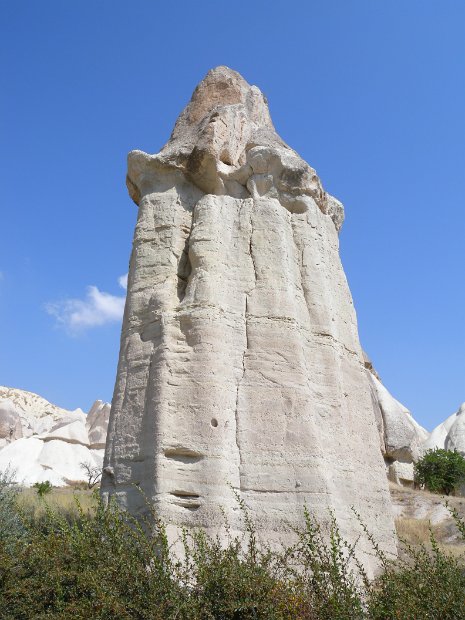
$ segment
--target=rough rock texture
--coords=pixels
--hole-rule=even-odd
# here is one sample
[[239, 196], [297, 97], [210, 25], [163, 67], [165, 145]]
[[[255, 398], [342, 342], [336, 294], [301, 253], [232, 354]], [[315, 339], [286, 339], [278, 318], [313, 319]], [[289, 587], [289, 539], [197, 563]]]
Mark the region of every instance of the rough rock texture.
[[0, 399], [0, 448], [1, 448], [18, 439], [23, 436], [22, 429], [21, 419], [13, 403], [8, 399]]
[[[390, 483], [390, 489], [394, 511], [400, 527], [400, 534], [404, 535], [409, 531], [416, 535], [421, 534], [422, 526], [432, 526], [436, 540], [448, 551], [452, 552], [455, 556], [462, 556], [465, 551], [465, 544], [457, 528], [449, 510], [445, 506], [445, 497], [422, 490], [403, 487]], [[465, 498], [449, 496], [446, 501], [450, 507], [456, 510], [461, 519], [465, 519]], [[425, 531], [423, 543], [429, 544], [429, 532]], [[407, 532], [402, 531], [404, 523], [408, 527]], [[447, 545], [454, 545], [454, 547], [447, 547]]]
[[430, 449], [440, 448], [450, 450], [456, 450], [460, 452], [465, 456], [465, 401], [459, 408], [457, 412], [448, 417], [445, 421], [436, 427], [431, 433], [429, 437], [423, 444], [423, 451]]
[[87, 414], [86, 423], [86, 428], [89, 440], [89, 444], [92, 449], [105, 449], [110, 412], [110, 404], [97, 399]]
[[145, 501], [136, 486], [140, 486], [163, 518], [173, 524], [202, 526], [212, 532], [223, 523], [222, 508], [235, 528], [240, 527], [231, 486], [248, 505], [268, 540], [282, 537], [282, 520], [299, 523], [304, 503], [322, 520], [332, 507], [346, 534], [353, 539], [360, 531], [349, 507], [354, 505], [385, 547], [394, 547], [393, 522], [388, 489], [352, 301], [338, 253], [338, 232], [343, 220], [343, 206], [324, 191], [315, 171], [279, 138], [274, 129], [263, 94], [234, 71], [221, 66], [209, 72], [178, 119], [169, 142], [156, 156], [133, 150], [129, 155], [127, 185], [140, 209], [134, 239], [116, 385], [112, 405], [102, 488], [105, 495], [116, 493], [121, 503], [136, 513], [145, 511]]
[[[18, 389], [0, 387], [0, 396], [9, 396], [0, 401], [0, 449], [0, 471], [9, 468], [15, 471], [15, 477], [19, 483], [27, 486], [47, 480], [56, 486], [64, 486], [70, 481], [86, 480], [85, 473], [81, 467], [83, 462], [98, 466], [102, 466], [110, 405], [101, 401], [96, 401], [86, 417], [80, 408], [72, 412], [60, 408], [50, 403], [38, 395]], [[2, 444], [2, 435], [6, 434], [4, 440]]]
[[413, 463], [422, 455], [422, 446], [429, 436], [428, 432], [416, 422], [409, 410], [393, 397], [379, 379], [373, 370], [367, 373], [372, 389], [373, 405], [380, 435], [381, 449], [385, 460], [388, 478], [394, 483], [406, 485], [413, 485], [414, 477], [414, 468]]

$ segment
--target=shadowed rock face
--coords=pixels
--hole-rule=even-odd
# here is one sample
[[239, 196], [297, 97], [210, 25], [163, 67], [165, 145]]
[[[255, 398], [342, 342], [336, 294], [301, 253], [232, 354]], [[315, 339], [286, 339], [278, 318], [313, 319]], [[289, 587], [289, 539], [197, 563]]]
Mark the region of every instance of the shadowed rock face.
[[114, 494], [134, 513], [145, 512], [145, 501], [136, 486], [140, 486], [163, 518], [176, 525], [201, 526], [213, 533], [222, 525], [222, 508], [235, 529], [241, 528], [231, 486], [249, 506], [267, 540], [282, 538], [283, 519], [295, 526], [301, 522], [304, 503], [320, 519], [327, 518], [327, 508], [333, 508], [345, 534], [352, 539], [361, 532], [349, 508], [354, 506], [385, 548], [394, 549], [392, 513], [371, 398], [357, 332], [356, 317], [338, 251], [338, 232], [343, 220], [343, 206], [324, 191], [315, 171], [281, 140], [274, 130], [263, 94], [234, 71], [222, 66], [209, 72], [178, 119], [168, 144], [156, 156], [137, 151], [129, 153], [127, 185], [140, 209], [134, 239], [116, 385], [112, 405], [102, 488], [104, 495]]

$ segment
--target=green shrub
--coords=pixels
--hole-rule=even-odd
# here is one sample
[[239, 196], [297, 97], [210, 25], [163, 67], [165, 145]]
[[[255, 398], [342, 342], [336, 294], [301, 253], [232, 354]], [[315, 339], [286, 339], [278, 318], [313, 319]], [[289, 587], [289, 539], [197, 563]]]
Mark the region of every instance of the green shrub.
[[17, 508], [17, 501], [19, 490], [15, 480], [15, 471], [7, 469], [6, 471], [0, 473], [0, 547], [10, 551], [17, 539], [25, 536], [25, 530]]
[[415, 465], [415, 479], [416, 483], [427, 488], [431, 492], [448, 495], [455, 490], [458, 485], [465, 480], [465, 459], [459, 452], [446, 450], [437, 448], [433, 450], [428, 450], [425, 454]]
[[[255, 526], [244, 504], [239, 501], [244, 521], [244, 535], [233, 537], [226, 523], [223, 539], [209, 537], [200, 531], [182, 531], [181, 541], [184, 552], [181, 558], [175, 555], [168, 542], [164, 526], [153, 514], [151, 523], [138, 522], [113, 503], [105, 507], [95, 494], [95, 510], [86, 512], [77, 505], [74, 519], [44, 503], [44, 511], [37, 519], [32, 512], [15, 512], [22, 533], [12, 538], [10, 548], [0, 545], [0, 615], [3, 620], [85, 620], [247, 620], [400, 620], [465, 619], [465, 580], [463, 564], [441, 553], [432, 537], [432, 549], [407, 547], [407, 559], [389, 563], [371, 536], [374, 552], [385, 571], [373, 582], [368, 581], [356, 558], [356, 547], [342, 538], [333, 516], [327, 528], [320, 527], [306, 510], [304, 528], [295, 533], [295, 543], [278, 551], [259, 543]], [[465, 539], [465, 525], [452, 510], [459, 530]]]
[[390, 564], [379, 579], [371, 586], [368, 617], [372, 620], [465, 620], [465, 572], [464, 565], [453, 557], [440, 551], [433, 535], [431, 535], [432, 552], [422, 545], [418, 550], [408, 545], [407, 552], [407, 559]]
[[43, 482], [37, 482], [33, 485], [36, 490], [39, 497], [43, 498], [43, 497], [51, 492], [53, 488], [50, 482], [49, 481], [45, 481]]

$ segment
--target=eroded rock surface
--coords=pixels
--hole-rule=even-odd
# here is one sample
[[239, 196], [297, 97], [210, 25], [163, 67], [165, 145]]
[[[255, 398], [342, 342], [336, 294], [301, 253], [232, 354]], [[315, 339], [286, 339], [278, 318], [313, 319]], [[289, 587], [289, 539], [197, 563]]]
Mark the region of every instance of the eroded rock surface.
[[428, 431], [418, 424], [408, 409], [392, 396], [388, 390], [381, 382], [375, 370], [369, 368], [365, 362], [372, 391], [373, 406], [377, 422], [380, 439], [381, 449], [386, 465], [387, 476], [392, 482], [403, 485], [413, 486], [414, 480], [414, 464], [423, 453], [423, 445], [429, 436]]
[[0, 399], [0, 448], [1, 448], [18, 439], [23, 436], [22, 429], [21, 419], [12, 401], [8, 399]]
[[456, 450], [465, 456], [465, 401], [455, 413], [451, 415], [442, 423], [433, 429], [429, 437], [423, 444], [423, 450], [439, 448], [449, 450]]
[[359, 342], [355, 312], [338, 253], [338, 232], [343, 220], [343, 205], [325, 192], [315, 171], [276, 135], [263, 94], [231, 69], [220, 67], [209, 72], [178, 119], [168, 144], [156, 156], [137, 151], [129, 153], [127, 186], [139, 209], [131, 260], [119, 363], [110, 421], [102, 489], [105, 495], [116, 494], [121, 503], [137, 514], [147, 508], [139, 486], [165, 520], [174, 525], [202, 526], [212, 533], [223, 524], [222, 509], [235, 529], [241, 528], [231, 486], [248, 505], [267, 541], [283, 537], [283, 521], [301, 524], [304, 503], [323, 521], [331, 507], [348, 537], [354, 539], [361, 531], [349, 507], [354, 506], [385, 548], [395, 548], [393, 518], [368, 381]]

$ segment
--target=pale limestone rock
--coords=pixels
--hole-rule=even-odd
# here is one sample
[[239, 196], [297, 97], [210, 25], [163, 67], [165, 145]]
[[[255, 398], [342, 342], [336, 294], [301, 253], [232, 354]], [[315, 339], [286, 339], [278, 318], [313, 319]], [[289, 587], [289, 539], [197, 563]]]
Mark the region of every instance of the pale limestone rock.
[[448, 450], [456, 450], [465, 456], [465, 403], [462, 403], [457, 412], [448, 417], [446, 420], [435, 428], [422, 446], [423, 452], [430, 449], [440, 448]]
[[[87, 416], [79, 409], [68, 411], [55, 406], [36, 394], [13, 388], [0, 388], [0, 395], [9, 397], [0, 401], [0, 470], [13, 469], [18, 482], [26, 486], [47, 480], [56, 486], [64, 486], [70, 481], [86, 481], [86, 475], [82, 468], [81, 463], [102, 467], [110, 405], [101, 401], [96, 401]], [[1, 439], [6, 432], [9, 438]], [[11, 428], [17, 429], [11, 434]]]
[[61, 424], [54, 427], [47, 433], [38, 436], [39, 438], [46, 442], [54, 440], [59, 440], [71, 444], [80, 444], [84, 446], [89, 446], [89, 439], [85, 424], [81, 420], [76, 420], [66, 424]]
[[35, 437], [28, 437], [19, 439], [0, 450], [0, 471], [4, 471], [9, 470], [14, 472], [15, 480], [20, 484], [26, 486], [31, 486], [37, 482], [43, 482], [48, 480], [53, 486], [61, 486], [65, 483], [60, 475], [39, 465], [38, 460], [44, 445], [43, 441]]
[[368, 374], [382, 417], [382, 423], [384, 448], [383, 452], [385, 457], [405, 463], [411, 463], [417, 460], [421, 454], [421, 446], [430, 434], [417, 423], [408, 409], [393, 397], [386, 388], [372, 373]]
[[15, 472], [15, 478], [18, 483], [25, 486], [30, 486], [38, 482], [48, 481], [54, 486], [64, 486], [71, 481], [86, 481], [86, 477], [80, 464], [84, 462], [100, 467], [102, 454], [96, 454], [87, 447], [80, 444], [70, 443], [60, 440], [44, 441], [34, 436], [17, 440], [0, 451], [0, 471], [10, 470]]
[[398, 485], [412, 487], [414, 486], [414, 465], [413, 461], [401, 461], [395, 460], [390, 462], [391, 461], [386, 460], [387, 476], [390, 481]]
[[429, 438], [429, 433], [417, 423], [408, 409], [393, 397], [383, 384], [371, 361], [364, 351], [364, 362], [371, 388], [373, 408], [379, 433], [381, 451], [385, 460], [387, 476], [390, 481], [403, 486], [414, 486], [414, 463], [423, 453], [423, 443]]
[[60, 440], [51, 440], [43, 443], [43, 447], [37, 459], [38, 464], [44, 469], [52, 471], [60, 476], [64, 482], [69, 481], [79, 481], [86, 480], [86, 475], [81, 467], [81, 463], [88, 463], [92, 465], [97, 465], [96, 461], [88, 448], [78, 443], [70, 443]]
[[89, 444], [92, 449], [103, 449], [105, 448], [110, 412], [110, 404], [109, 404], [97, 399], [87, 415], [86, 424], [89, 440]]
[[456, 415], [456, 419], [450, 429], [445, 442], [445, 448], [448, 450], [457, 451], [465, 455], [465, 403], [462, 403]]
[[222, 527], [224, 510], [234, 530], [242, 527], [230, 485], [248, 505], [267, 541], [283, 538], [283, 521], [301, 525], [304, 503], [322, 521], [332, 508], [344, 532], [352, 541], [361, 531], [349, 507], [355, 506], [384, 549], [395, 550], [393, 518], [368, 381], [359, 342], [354, 308], [338, 253], [338, 232], [343, 220], [343, 205], [326, 194], [314, 170], [283, 142], [275, 132], [263, 94], [234, 71], [221, 66], [210, 72], [197, 88], [177, 122], [169, 142], [156, 156], [137, 151], [129, 153], [127, 186], [139, 209], [131, 261], [117, 377], [111, 412], [102, 486], [104, 497], [115, 493], [121, 503], [135, 513], [147, 510], [139, 485], [161, 517], [175, 526], [202, 526], [212, 534]]
[[8, 399], [0, 399], [0, 448], [1, 448], [23, 436], [21, 420], [20, 416], [13, 402]]
[[68, 411], [53, 404], [37, 394], [20, 389], [0, 386], [0, 399], [9, 399], [14, 405], [21, 419], [22, 436], [26, 437], [46, 432], [58, 423], [78, 419], [84, 415], [81, 409], [77, 409], [74, 411]]

